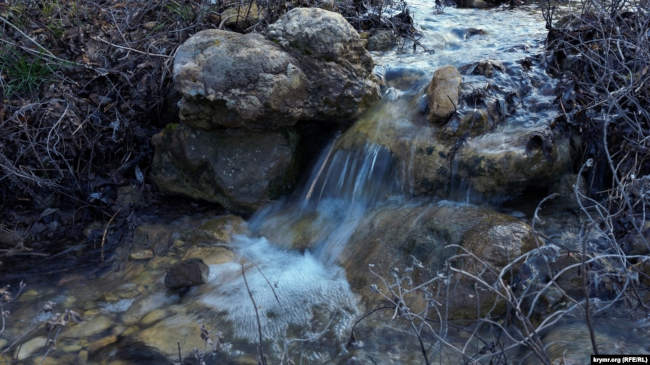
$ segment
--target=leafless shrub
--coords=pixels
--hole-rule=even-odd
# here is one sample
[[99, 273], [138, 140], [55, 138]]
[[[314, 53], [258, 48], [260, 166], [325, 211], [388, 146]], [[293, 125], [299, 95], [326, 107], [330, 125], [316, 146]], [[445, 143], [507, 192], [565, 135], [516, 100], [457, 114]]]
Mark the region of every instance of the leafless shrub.
[[[543, 14], [549, 32], [547, 47], [551, 56], [549, 69], [562, 79], [559, 101], [566, 132], [581, 135], [584, 157], [574, 188], [574, 195], [584, 220], [578, 235], [569, 247], [560, 247], [551, 239], [499, 269], [459, 246], [454, 246], [460, 253], [448, 259], [446, 269], [421, 283], [413, 283], [409, 275], [395, 273], [392, 278], [378, 278], [382, 286], [377, 289], [397, 316], [416, 326], [414, 333], [419, 341], [429, 338], [460, 355], [469, 363], [509, 363], [510, 350], [526, 348], [543, 363], [550, 363], [542, 333], [568, 315], [582, 315], [588, 328], [594, 353], [607, 350], [597, 347], [592, 321], [617, 305], [631, 310], [642, 308], [647, 315], [649, 309], [642, 296], [647, 294], [647, 269], [642, 269], [650, 259], [650, 228], [646, 214], [650, 208], [650, 114], [650, 14], [647, 1], [621, 0], [583, 0], [570, 16], [557, 20], [556, 2], [544, 2]], [[484, 293], [482, 299], [476, 289], [475, 300], [488, 302], [487, 310], [477, 309], [474, 321], [463, 325], [468, 336], [451, 339], [449, 329], [457, 325], [446, 316], [450, 299], [449, 288], [458, 287], [463, 279]], [[522, 281], [517, 268], [542, 258], [547, 278], [540, 276]], [[413, 313], [409, 296], [414, 288], [426, 299], [426, 310]], [[544, 308], [542, 302], [551, 291], [558, 292], [563, 307]], [[563, 252], [573, 259], [559, 267], [549, 264], [553, 253]], [[580, 290], [568, 290], [565, 283], [578, 274]], [[539, 206], [535, 211], [532, 223], [533, 231], [541, 218]], [[484, 328], [495, 334], [490, 338], [480, 338]], [[477, 341], [485, 345], [477, 347], [469, 345]], [[497, 311], [505, 306], [505, 314]], [[469, 261], [473, 270], [466, 269]]]
[[[592, 340], [594, 336], [591, 316], [600, 316], [614, 305], [626, 304], [632, 307], [643, 305], [634, 288], [639, 286], [638, 274], [631, 263], [650, 260], [649, 255], [631, 255], [618, 252], [609, 253], [593, 249], [585, 231], [578, 238], [588, 250], [576, 253], [583, 259], [562, 267], [554, 267], [547, 281], [539, 277], [529, 282], [519, 280], [517, 269], [535, 257], [550, 261], [554, 250], [560, 251], [557, 247], [543, 246], [515, 258], [503, 268], [497, 268], [460, 246], [449, 246], [458, 249], [459, 253], [448, 259], [446, 268], [424, 282], [415, 283], [411, 274], [417, 267], [411, 266], [403, 270], [393, 269], [390, 278], [380, 276], [370, 267], [370, 271], [379, 281], [371, 287], [384, 299], [385, 305], [379, 306], [360, 318], [359, 322], [378, 312], [391, 312], [390, 320], [402, 320], [413, 334], [419, 345], [425, 363], [430, 363], [429, 359], [433, 350], [440, 351], [444, 349], [456, 354], [466, 363], [510, 364], [514, 356], [521, 357], [526, 350], [544, 364], [552, 363], [545, 349], [551, 344], [543, 342], [543, 334], [567, 316], [584, 316]], [[455, 290], [461, 285], [478, 289], [473, 296], [478, 304], [473, 321], [449, 319], [453, 297], [460, 294]], [[583, 295], [577, 296], [569, 292], [562, 282], [573, 277], [580, 270], [591, 279], [583, 281]], [[598, 298], [592, 289], [595, 282], [609, 286], [614, 294], [612, 299]], [[555, 305], [550, 310], [543, 304], [545, 297], [552, 290], [561, 293], [561, 305]], [[352, 328], [349, 346], [357, 342], [354, 332], [357, 322]], [[455, 328], [461, 328], [464, 335], [452, 334]], [[467, 270], [468, 259], [472, 261], [474, 270]], [[418, 305], [418, 297], [425, 300], [424, 307]], [[595, 354], [599, 352], [593, 340]]]
[[17, 289], [16, 293], [12, 294], [8, 285], [4, 287], [0, 288], [0, 336], [3, 334], [6, 328], [7, 321], [11, 313], [7, 308], [13, 302], [20, 297], [26, 286], [26, 284], [21, 281]]

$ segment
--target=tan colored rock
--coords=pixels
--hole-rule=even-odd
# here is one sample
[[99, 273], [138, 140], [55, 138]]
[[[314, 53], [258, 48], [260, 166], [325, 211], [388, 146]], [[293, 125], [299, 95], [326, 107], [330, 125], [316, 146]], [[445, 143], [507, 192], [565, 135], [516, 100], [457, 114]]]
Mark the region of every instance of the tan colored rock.
[[[340, 260], [352, 289], [361, 295], [365, 304], [370, 308], [378, 304], [384, 298], [371, 289], [373, 284], [383, 287], [381, 280], [370, 272], [369, 265], [374, 265], [373, 270], [390, 282], [394, 282], [393, 269], [397, 269], [397, 276], [411, 275], [415, 283], [421, 283], [431, 278], [444, 269], [445, 261], [453, 255], [466, 252], [450, 245], [458, 245], [498, 269], [504, 266], [514, 258], [526, 252], [535, 246], [531, 228], [525, 223], [513, 217], [484, 208], [469, 206], [445, 204], [379, 208], [368, 214], [352, 236], [341, 256]], [[504, 308], [503, 301], [497, 301], [495, 294], [478, 286], [475, 291], [474, 283], [459, 275], [452, 275], [449, 283], [451, 296], [448, 300], [450, 309], [449, 319], [476, 318], [478, 308], [480, 313], [484, 313], [495, 305], [497, 313]], [[478, 276], [484, 268], [472, 259], [452, 260], [454, 267]], [[416, 311], [423, 307], [425, 299], [418, 294], [408, 298], [409, 306]], [[423, 265], [410, 273], [404, 269], [413, 266], [413, 256]], [[442, 293], [447, 292], [441, 281], [439, 285]], [[489, 282], [495, 278], [488, 275], [483, 278]]]
[[35, 353], [40, 349], [46, 346], [47, 342], [47, 337], [40, 336], [31, 339], [21, 345], [16, 351], [14, 357], [21, 361], [28, 358]]
[[203, 222], [198, 229], [211, 239], [218, 242], [228, 243], [232, 242], [233, 236], [237, 234], [245, 234], [248, 230], [246, 221], [241, 217], [233, 215], [223, 215]]
[[164, 318], [168, 315], [167, 311], [166, 311], [162, 309], [157, 309], [150, 312], [142, 318], [141, 322], [139, 322], [143, 325], [147, 326], [152, 324]]
[[98, 334], [114, 325], [113, 320], [105, 316], [97, 316], [97, 317], [85, 319], [81, 322], [77, 324], [73, 325], [67, 329], [62, 333], [62, 337], [85, 338]]
[[200, 247], [193, 247], [189, 249], [186, 253], [183, 258], [185, 260], [195, 258], [199, 258], [203, 260], [207, 265], [216, 265], [225, 263], [233, 261], [236, 257], [233, 251], [223, 247], [209, 246], [202, 246]]
[[160, 291], [147, 296], [143, 296], [137, 299], [122, 316], [122, 322], [127, 325], [133, 325], [140, 322], [143, 317], [148, 313], [156, 309], [170, 305], [178, 299], [168, 295], [165, 291]]
[[199, 32], [191, 37], [179, 47], [174, 60], [174, 77], [175, 87], [183, 97], [179, 104], [180, 120], [196, 128], [209, 129], [217, 127], [275, 128], [295, 124], [304, 112], [304, 104], [307, 97], [307, 78], [298, 66], [298, 61], [274, 43], [265, 39], [259, 33], [241, 34], [222, 30], [210, 29]]
[[150, 259], [154, 257], [154, 253], [153, 250], [149, 249], [145, 249], [141, 250], [138, 250], [134, 251], [129, 254], [129, 258], [132, 260], [140, 261], [141, 260], [146, 260]]
[[[448, 199], [452, 181], [464, 181], [472, 191], [487, 199], [512, 199], [527, 189], [547, 188], [571, 168], [572, 155], [570, 141], [554, 133], [548, 125], [540, 125], [532, 127], [518, 126], [492, 132], [482, 133], [489, 126], [484, 114], [481, 110], [453, 128], [453, 124], [458, 122], [455, 118], [442, 127], [432, 125], [418, 112], [417, 101], [403, 98], [396, 101], [382, 102], [360, 118], [358, 122], [344, 133], [336, 146], [347, 150], [362, 149], [369, 143], [377, 144], [389, 150], [403, 173], [403, 182], [415, 195], [432, 195]], [[463, 143], [456, 144], [458, 133], [470, 135]]]
[[232, 127], [260, 130], [276, 129], [293, 125], [300, 121], [312, 120], [337, 122], [350, 121], [379, 99], [379, 88], [372, 73], [373, 62], [356, 30], [338, 13], [316, 8], [293, 8], [268, 27], [267, 40], [257, 33], [242, 34], [221, 30], [204, 30], [192, 36], [178, 48], [174, 61], [174, 80], [176, 88], [182, 96], [179, 107], [181, 121], [195, 128], [210, 129]]
[[454, 66], [445, 66], [435, 71], [432, 80], [427, 88], [427, 92], [429, 99], [429, 113], [428, 117], [431, 122], [436, 123], [444, 123], [453, 113], [456, 109], [459, 103], [460, 87], [462, 81], [462, 77], [459, 71]]
[[100, 349], [116, 342], [117, 342], [118, 338], [116, 335], [112, 335], [105, 337], [91, 343], [87, 346], [88, 351], [93, 352], [94, 352]]
[[177, 314], [167, 318], [144, 330], [137, 334], [136, 338], [148, 345], [156, 348], [168, 357], [177, 356], [178, 351], [177, 342], [180, 342], [181, 348], [188, 352], [194, 349], [203, 349], [205, 345], [200, 336], [201, 331], [199, 318], [189, 315], [181, 314]]

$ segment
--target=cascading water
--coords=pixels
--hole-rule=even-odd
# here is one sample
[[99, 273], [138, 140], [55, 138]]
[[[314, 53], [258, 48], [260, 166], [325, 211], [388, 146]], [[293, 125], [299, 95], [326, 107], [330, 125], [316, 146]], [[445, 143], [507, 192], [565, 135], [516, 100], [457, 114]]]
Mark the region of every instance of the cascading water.
[[[413, 181], [417, 140], [426, 140], [434, 131], [423, 119], [423, 89], [434, 70], [445, 64], [460, 65], [495, 57], [506, 64], [510, 74], [496, 77], [495, 82], [520, 91], [522, 82], [542, 84], [551, 82], [541, 71], [533, 71], [533, 80], [525, 82], [521, 65], [515, 62], [529, 55], [531, 48], [540, 50], [544, 29], [538, 16], [524, 10], [491, 12], [488, 24], [483, 10], [448, 8], [445, 13], [431, 16], [432, 6], [429, 2], [414, 1], [409, 5], [424, 33], [423, 44], [435, 51], [430, 55], [391, 52], [373, 55], [378, 65], [376, 71], [387, 82], [384, 99], [361, 118], [354, 127], [367, 139], [362, 141], [352, 140], [358, 136], [340, 135], [325, 148], [305, 185], [290, 197], [265, 207], [248, 220], [253, 235], [238, 237], [235, 243], [242, 262], [213, 266], [211, 272], [215, 288], [201, 298], [202, 302], [227, 313], [235, 328], [235, 335], [255, 341], [257, 336], [257, 325], [250, 298], [241, 274], [243, 264], [251, 293], [258, 307], [268, 315], [260, 317], [264, 338], [277, 339], [285, 335], [292, 325], [315, 331], [313, 320], [323, 312], [338, 313], [339, 320], [334, 323], [335, 333], [342, 338], [346, 335], [343, 324], [357, 313], [356, 300], [347, 283], [344, 270], [337, 265], [344, 248], [360, 222], [371, 210], [383, 204], [405, 205], [416, 192]], [[531, 112], [527, 101], [535, 100], [535, 105], [552, 97], [537, 94], [529, 87], [529, 95], [518, 95], [523, 106], [509, 117], [510, 123], [485, 139], [470, 142], [496, 149], [500, 148], [494, 141], [522, 125], [529, 125], [537, 120], [548, 120], [551, 111], [538, 107], [538, 112]], [[392, 151], [381, 143], [384, 135], [399, 135], [407, 156], [397, 163]], [[450, 180], [446, 196], [462, 201], [470, 201], [469, 192], [462, 182]], [[486, 28], [486, 35], [470, 38], [460, 24], [470, 22]], [[483, 83], [482, 77], [470, 76], [463, 81], [469, 83]], [[410, 80], [403, 85], [394, 84], [403, 82], [405, 70], [411, 74]], [[503, 27], [516, 31], [504, 32]]]
[[238, 237], [234, 243], [243, 262], [212, 266], [211, 275], [218, 283], [212, 291], [201, 299], [206, 304], [225, 311], [234, 325], [236, 335], [254, 341], [257, 335], [257, 325], [249, 296], [241, 272], [244, 264], [248, 284], [257, 306], [266, 312], [260, 321], [264, 336], [269, 339], [277, 339], [285, 335], [290, 325], [311, 329], [315, 308], [328, 313], [335, 313], [336, 320], [331, 325], [337, 337], [345, 336], [345, 326], [357, 313], [356, 300], [347, 283], [343, 269], [337, 266], [337, 261], [347, 242], [368, 210], [388, 201], [401, 199], [401, 189], [394, 162], [388, 150], [376, 144], [368, 144], [358, 150], [338, 149], [338, 137], [324, 151], [304, 188], [285, 200], [272, 204], [259, 212], [248, 222], [255, 235]]
[[[488, 82], [513, 91], [516, 103], [509, 112], [507, 121], [487, 134], [464, 142], [470, 147], [494, 154], [502, 153], [521, 128], [530, 128], [553, 117], [555, 112], [550, 106], [552, 81], [540, 68], [519, 61], [541, 51], [545, 31], [541, 17], [527, 8], [487, 10], [446, 8], [444, 13], [434, 15], [433, 1], [411, 0], [409, 4], [417, 26], [422, 30], [421, 44], [434, 52], [396, 50], [374, 54], [377, 74], [383, 77], [386, 86], [383, 99], [324, 149], [305, 184], [292, 195], [260, 210], [248, 222], [250, 234], [236, 236], [230, 244], [238, 257], [235, 261], [210, 265], [210, 282], [190, 291], [185, 297], [170, 295], [149, 282], [145, 285], [127, 282], [129, 292], [149, 285], [157, 291], [143, 299], [125, 298], [110, 305], [105, 297], [86, 301], [100, 301], [101, 316], [123, 321], [124, 327], [133, 328], [137, 322], [141, 331], [160, 335], [151, 329], [161, 319], [153, 314], [144, 324], [137, 321], [146, 314], [173, 305], [180, 320], [210, 318], [223, 327], [230, 340], [245, 349], [258, 341], [258, 324], [254, 308], [259, 311], [259, 327], [265, 340], [271, 340], [275, 353], [282, 353], [282, 347], [289, 338], [312, 338], [328, 329], [330, 349], [312, 349], [308, 362], [333, 359], [349, 336], [350, 324], [359, 317], [358, 298], [352, 291], [341, 262], [348, 259], [346, 247], [364, 219], [387, 207], [397, 209], [420, 203], [412, 197], [423, 194], [416, 180], [424, 166], [421, 157], [438, 154], [429, 141], [437, 129], [426, 120], [423, 90], [436, 69], [447, 64], [460, 66], [490, 58], [502, 61], [507, 71], [494, 77]], [[453, 162], [435, 168], [450, 170], [448, 181], [436, 187], [445, 198], [464, 202], [472, 199]], [[489, 83], [480, 75], [463, 75], [463, 83], [482, 88]], [[417, 214], [403, 223], [406, 231], [424, 224]], [[464, 27], [470, 25], [483, 28], [483, 33]], [[171, 352], [175, 352], [177, 339], [173, 337]], [[153, 261], [147, 270], [154, 270], [159, 263]], [[321, 351], [330, 351], [333, 356], [319, 355]], [[132, 277], [150, 275], [135, 271]], [[201, 312], [195, 318], [189, 315], [193, 310]], [[62, 296], [57, 293], [56, 300], [62, 302]]]

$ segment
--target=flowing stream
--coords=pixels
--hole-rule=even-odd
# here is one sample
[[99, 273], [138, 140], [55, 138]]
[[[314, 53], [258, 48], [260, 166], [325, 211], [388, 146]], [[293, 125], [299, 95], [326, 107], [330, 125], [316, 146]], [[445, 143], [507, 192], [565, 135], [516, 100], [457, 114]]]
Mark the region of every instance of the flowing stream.
[[[558, 113], [552, 104], [554, 82], [542, 69], [541, 58], [546, 32], [541, 14], [536, 8], [521, 7], [511, 10], [500, 8], [489, 10], [447, 8], [437, 14], [432, 0], [409, 0], [415, 24], [422, 33], [421, 44], [429, 52], [407, 48], [373, 53], [376, 74], [385, 80], [384, 99], [352, 128], [364, 129], [367, 139], [360, 142], [349, 131], [339, 135], [323, 150], [306, 183], [291, 195], [262, 209], [249, 219], [247, 232], [234, 234], [230, 246], [234, 247], [234, 259], [216, 259], [209, 262], [210, 274], [208, 283], [181, 296], [169, 294], [160, 288], [162, 274], [157, 270], [170, 262], [162, 259], [147, 264], [129, 263], [123, 271], [96, 279], [69, 278], [47, 286], [32, 285], [6, 334], [16, 335], [45, 319], [52, 318], [52, 313], [41, 313], [43, 301], [48, 300], [63, 308], [74, 309], [90, 320], [64, 333], [50, 357], [65, 364], [75, 352], [93, 346], [109, 337], [119, 349], [102, 353], [107, 359], [119, 353], [120, 339], [130, 336], [157, 348], [169, 357], [175, 356], [180, 346], [186, 355], [194, 348], [205, 349], [207, 345], [198, 337], [197, 328], [200, 323], [220, 334], [221, 349], [232, 356], [255, 356], [255, 344], [258, 340], [258, 315], [264, 341], [272, 343], [269, 348], [277, 359], [286, 356], [288, 345], [304, 343], [303, 363], [329, 362], [340, 351], [349, 334], [350, 323], [362, 313], [357, 294], [353, 293], [341, 263], [347, 244], [363, 219], [381, 207], [399, 207], [418, 204], [421, 198], [414, 176], [416, 168], [411, 158], [396, 159], [394, 153], [379, 142], [383, 136], [398, 132], [406, 144], [418, 140], [429, 127], [422, 125], [417, 116], [421, 110], [423, 90], [435, 70], [444, 65], [462, 66], [489, 59], [501, 62], [505, 69], [489, 80], [483, 75], [463, 75], [463, 83], [479, 85], [492, 84], [514, 93], [514, 105], [506, 121], [488, 134], [467, 141], [472, 147], [496, 153], [509, 147], [507, 143], [522, 131], [548, 124]], [[467, 204], [481, 204], [492, 201], [466, 187], [461, 178], [453, 178], [453, 168], [447, 192], [440, 191], [439, 197]], [[21, 359], [40, 359], [45, 333], [39, 333], [40, 342], [22, 347]], [[410, 363], [412, 354], [388, 354], [380, 363]], [[9, 341], [0, 339], [0, 349]], [[406, 155], [417, 153], [413, 146]], [[256, 314], [251, 297], [260, 313]], [[224, 250], [224, 258], [233, 254]], [[86, 345], [77, 345], [81, 338]]]
[[[261, 318], [262, 334], [269, 340], [285, 335], [290, 325], [309, 329], [315, 316], [313, 308], [330, 313], [339, 312], [334, 324], [336, 336], [345, 337], [345, 323], [359, 314], [355, 297], [346, 281], [345, 272], [338, 264], [347, 243], [361, 221], [371, 211], [381, 205], [398, 206], [413, 204], [410, 164], [395, 161], [390, 151], [381, 145], [368, 141], [352, 148], [343, 146], [344, 135], [336, 137], [323, 151], [306, 184], [292, 195], [261, 210], [248, 221], [253, 234], [237, 237], [234, 242], [240, 256], [254, 267], [248, 270], [247, 279], [257, 305], [272, 314]], [[418, 138], [418, 125], [413, 123], [414, 107], [422, 88], [436, 69], [447, 64], [459, 66], [487, 59], [502, 61], [509, 72], [495, 79], [501, 86], [524, 91], [520, 101], [522, 105], [503, 128], [514, 130], [549, 121], [556, 111], [550, 106], [553, 82], [538, 65], [532, 72], [524, 71], [517, 61], [541, 52], [545, 35], [544, 23], [536, 10], [524, 8], [513, 10], [482, 10], [447, 8], [443, 14], [434, 14], [430, 1], [411, 1], [410, 6], [423, 35], [422, 43], [431, 53], [395, 51], [373, 54], [377, 74], [385, 78], [388, 85], [408, 72], [417, 76], [404, 88], [386, 87], [384, 100], [359, 123], [368, 123], [373, 135], [380, 135], [393, 128], [408, 130], [404, 137], [410, 139]], [[234, 335], [256, 341], [257, 325], [241, 275], [239, 262], [211, 266], [214, 290], [200, 298], [202, 302], [218, 310], [225, 310], [235, 329]], [[485, 82], [483, 76], [471, 76], [463, 82]], [[483, 30], [482, 34], [470, 36], [470, 25]], [[537, 92], [539, 85], [548, 87], [547, 96]], [[224, 275], [233, 279], [224, 283]]]

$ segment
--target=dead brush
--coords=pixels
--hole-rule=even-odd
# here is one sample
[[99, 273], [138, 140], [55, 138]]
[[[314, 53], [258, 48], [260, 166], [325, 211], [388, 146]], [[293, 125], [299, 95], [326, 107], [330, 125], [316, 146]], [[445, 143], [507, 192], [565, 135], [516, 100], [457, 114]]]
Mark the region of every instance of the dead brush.
[[[36, 2], [11, 0], [0, 5], [0, 91], [0, 200], [2, 204], [0, 215], [6, 225], [27, 232], [31, 225], [26, 218], [8, 213], [13, 211], [30, 212], [54, 207], [68, 210], [83, 207], [85, 213], [78, 216], [88, 224], [93, 220], [106, 221], [113, 216], [117, 188], [128, 184], [147, 185], [145, 179], [152, 157], [150, 137], [168, 123], [176, 121], [176, 95], [172, 87], [171, 68], [176, 48], [191, 35], [203, 29], [223, 27], [227, 10], [237, 7], [237, 17], [249, 18], [254, 4], [262, 14], [252, 25], [240, 29], [237, 20], [233, 26], [242, 32], [261, 31], [293, 6], [322, 6], [323, 1], [307, 0], [290, 4], [278, 0], [154, 1], [73, 1], [51, 0]], [[335, 3], [335, 7], [354, 25], [361, 29], [372, 27], [390, 28], [410, 38], [415, 34], [404, 2], [389, 0], [362, 2], [347, 0]], [[33, 249], [44, 254], [58, 252], [63, 248], [47, 244], [52, 238], [30, 236], [27, 240], [42, 243]], [[58, 232], [58, 240], [83, 239], [80, 229], [75, 232]], [[123, 211], [112, 224], [119, 227], [130, 212]]]

